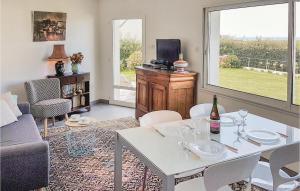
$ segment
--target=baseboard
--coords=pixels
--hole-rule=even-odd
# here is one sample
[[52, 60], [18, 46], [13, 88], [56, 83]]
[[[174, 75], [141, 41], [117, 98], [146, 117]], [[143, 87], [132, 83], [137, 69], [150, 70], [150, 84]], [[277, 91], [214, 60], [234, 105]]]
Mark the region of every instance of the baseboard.
[[109, 100], [101, 99], [97, 99], [99, 100], [95, 100], [89, 103], [91, 104], [89, 105], [93, 106], [100, 103], [109, 104]]

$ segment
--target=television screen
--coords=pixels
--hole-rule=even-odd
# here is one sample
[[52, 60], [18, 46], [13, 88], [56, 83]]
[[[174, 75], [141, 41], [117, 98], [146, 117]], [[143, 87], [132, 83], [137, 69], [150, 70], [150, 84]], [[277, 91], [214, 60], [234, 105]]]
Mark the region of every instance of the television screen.
[[173, 66], [173, 62], [179, 59], [179, 55], [181, 52], [181, 43], [179, 39], [158, 39], [156, 40], [157, 52], [157, 60], [161, 60], [168, 61], [168, 68], [171, 66]]

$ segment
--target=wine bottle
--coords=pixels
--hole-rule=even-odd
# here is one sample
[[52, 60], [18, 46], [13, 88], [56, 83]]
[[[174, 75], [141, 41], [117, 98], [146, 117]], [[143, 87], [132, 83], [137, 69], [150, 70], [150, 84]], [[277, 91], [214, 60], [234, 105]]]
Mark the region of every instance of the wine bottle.
[[219, 134], [220, 132], [220, 116], [219, 114], [217, 104], [218, 106], [217, 99], [216, 95], [214, 95], [213, 100], [213, 104], [212, 109], [210, 115], [210, 132], [215, 134]]

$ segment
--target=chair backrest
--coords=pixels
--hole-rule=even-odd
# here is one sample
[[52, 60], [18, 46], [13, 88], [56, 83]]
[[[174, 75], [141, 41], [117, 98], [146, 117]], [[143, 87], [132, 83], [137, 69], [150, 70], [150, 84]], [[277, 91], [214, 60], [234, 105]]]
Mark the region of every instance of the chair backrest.
[[251, 175], [258, 162], [260, 157], [260, 153], [256, 153], [258, 154], [248, 156], [241, 158], [222, 163], [214, 165], [208, 168], [204, 171], [204, 182], [206, 190], [211, 191], [216, 191], [226, 185], [240, 181], [251, 177]]
[[295, 144], [276, 149], [271, 155], [269, 160], [273, 181], [273, 190], [277, 190], [278, 186], [280, 186], [280, 185], [297, 179], [300, 178], [300, 173], [296, 176], [292, 177], [283, 177], [279, 174], [279, 170], [283, 167], [290, 164], [300, 161], [299, 158], [300, 158], [299, 154], [300, 144], [299, 143]]
[[45, 100], [51, 99], [60, 98], [60, 83], [59, 79], [53, 78], [51, 79], [46, 79], [34, 80], [26, 82], [25, 83], [25, 88], [27, 95], [28, 100], [30, 104], [34, 104], [40, 101]]
[[[200, 104], [193, 106], [190, 110], [190, 117], [193, 118], [209, 116], [212, 109], [213, 104], [209, 103], [204, 103], [206, 104]], [[225, 110], [223, 106], [222, 105], [218, 105], [218, 108], [219, 114], [225, 113]]]
[[182, 117], [178, 112], [166, 110], [162, 110], [160, 111], [156, 111], [148, 113], [143, 116], [139, 118], [140, 126], [142, 127], [146, 127], [151, 126], [155, 124], [166, 122], [177, 121], [182, 120]]

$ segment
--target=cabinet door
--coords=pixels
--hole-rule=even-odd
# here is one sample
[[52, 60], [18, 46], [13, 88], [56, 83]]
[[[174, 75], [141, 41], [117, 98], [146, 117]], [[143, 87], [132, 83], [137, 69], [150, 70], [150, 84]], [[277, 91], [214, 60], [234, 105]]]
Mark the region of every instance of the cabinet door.
[[174, 82], [170, 84], [169, 89], [169, 96], [168, 109], [171, 110], [179, 112], [182, 116], [184, 119], [189, 118], [189, 114], [190, 108], [194, 105], [195, 99], [194, 86], [194, 82], [190, 81], [186, 81], [188, 82]]
[[167, 108], [167, 89], [165, 86], [155, 83], [152, 82], [150, 85], [149, 89], [150, 89], [149, 95], [150, 101], [149, 103], [150, 111], [166, 110]]
[[148, 100], [148, 85], [147, 81], [138, 77], [137, 79], [136, 90], [136, 108], [140, 110], [145, 113], [149, 112], [148, 111], [149, 105], [148, 106], [149, 101]]

